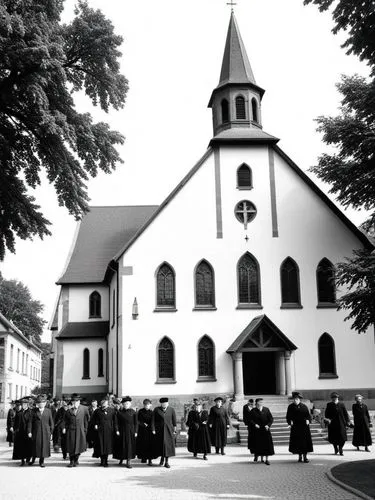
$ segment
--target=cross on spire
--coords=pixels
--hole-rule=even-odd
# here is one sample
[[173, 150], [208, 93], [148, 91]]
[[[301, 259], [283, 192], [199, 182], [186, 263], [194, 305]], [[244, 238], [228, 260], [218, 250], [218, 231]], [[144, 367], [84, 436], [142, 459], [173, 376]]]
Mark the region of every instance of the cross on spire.
[[229, 6], [231, 6], [231, 11], [233, 14], [234, 10], [234, 6], [238, 4], [236, 3], [232, 0], [229, 0], [231, 1], [226, 4]]

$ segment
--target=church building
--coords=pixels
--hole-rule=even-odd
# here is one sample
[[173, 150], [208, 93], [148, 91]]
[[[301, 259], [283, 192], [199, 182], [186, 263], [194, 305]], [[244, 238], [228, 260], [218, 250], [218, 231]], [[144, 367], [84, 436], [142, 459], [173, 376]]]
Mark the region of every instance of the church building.
[[[207, 150], [160, 206], [120, 206], [92, 207], [79, 223], [66, 266], [58, 282], [60, 294], [50, 326], [53, 332], [52, 351], [55, 396], [77, 392], [88, 397], [112, 392], [120, 396], [127, 394], [140, 399], [165, 395], [183, 401], [199, 396], [226, 395], [241, 400], [250, 395], [289, 395], [297, 388], [309, 399], [323, 399], [335, 388], [347, 399], [360, 391], [366, 397], [375, 397], [375, 344], [373, 330], [359, 336], [352, 330], [350, 321], [344, 321], [347, 312], [337, 310], [337, 298], [345, 291], [334, 288], [335, 264], [352, 255], [353, 249], [372, 248], [372, 243], [330, 200], [278, 145], [278, 139], [264, 131], [262, 119], [262, 101], [265, 91], [256, 82], [233, 12], [230, 18], [219, 82], [209, 100], [213, 121], [213, 134]], [[176, 222], [176, 213], [185, 215]]]

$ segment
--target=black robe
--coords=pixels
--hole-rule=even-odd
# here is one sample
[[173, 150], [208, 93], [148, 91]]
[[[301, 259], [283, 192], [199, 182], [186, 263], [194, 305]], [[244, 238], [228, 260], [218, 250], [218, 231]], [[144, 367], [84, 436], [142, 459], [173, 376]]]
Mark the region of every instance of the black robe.
[[352, 407], [353, 416], [354, 422], [354, 428], [352, 444], [357, 447], [360, 446], [368, 446], [372, 444], [372, 440], [370, 428], [370, 417], [367, 406], [366, 404], [355, 403]]
[[175, 410], [169, 406], [165, 411], [160, 407], [156, 407], [153, 411], [151, 425], [152, 431], [155, 431], [154, 440], [154, 448], [153, 453], [155, 458], [160, 456], [165, 457], [175, 456], [175, 440], [174, 429], [177, 425]]
[[66, 438], [66, 434], [62, 434], [62, 430], [64, 423], [65, 413], [69, 410], [64, 407], [60, 407], [56, 413], [55, 418], [54, 430], [53, 435], [53, 439], [54, 445], [58, 445], [61, 446], [61, 450], [64, 458], [67, 454]]
[[151, 424], [153, 411], [150, 409], [148, 410], [143, 408], [138, 411], [137, 417], [138, 421], [138, 431], [136, 441], [136, 450], [138, 458], [143, 459], [149, 460], [154, 458], [154, 436], [152, 432]]
[[52, 415], [49, 408], [45, 407], [42, 415], [38, 407], [32, 411], [31, 417], [28, 421], [28, 433], [32, 433], [32, 456], [40, 458], [50, 457], [50, 441], [54, 426]]
[[[116, 412], [114, 419], [114, 425], [115, 433], [114, 441], [113, 458], [121, 460], [125, 459], [127, 460], [135, 458], [136, 454], [136, 439], [135, 435], [137, 432], [137, 415], [134, 409], [131, 408], [127, 409], [122, 409]], [[117, 436], [117, 430], [121, 434]]]
[[254, 407], [250, 408], [247, 404], [243, 406], [243, 421], [246, 426], [247, 426], [248, 430], [248, 448], [250, 451], [250, 453], [254, 453], [254, 438], [250, 422], [250, 413], [253, 408]]
[[333, 402], [328, 402], [326, 408], [325, 413], [325, 417], [331, 421], [328, 425], [328, 441], [332, 444], [337, 446], [342, 447], [347, 439], [346, 427], [348, 427], [350, 422], [348, 413], [345, 406], [343, 402], [338, 402], [337, 404]]
[[308, 407], [302, 403], [297, 404], [293, 403], [288, 406], [286, 418], [288, 425], [291, 425], [289, 445], [289, 451], [294, 454], [305, 454], [313, 451], [313, 447], [311, 435], [310, 426], [306, 424], [306, 421], [311, 422], [311, 416]]
[[16, 412], [14, 424], [14, 443], [13, 454], [12, 458], [15, 460], [20, 459], [27, 459], [31, 458], [32, 454], [32, 440], [28, 436], [28, 422], [31, 417], [31, 409], [22, 410], [22, 409]]
[[64, 421], [62, 424], [62, 430], [65, 429], [66, 435], [66, 448], [69, 455], [74, 456], [83, 453], [87, 448], [86, 435], [88, 426], [89, 416], [87, 407], [80, 405], [75, 413], [73, 408], [66, 411], [64, 417]]
[[95, 448], [95, 444], [97, 436], [97, 432], [94, 427], [94, 415], [98, 408], [97, 407], [94, 411], [90, 406], [89, 411], [89, 419], [87, 435], [87, 444], [88, 448]]
[[113, 448], [113, 442], [114, 422], [115, 410], [109, 406], [107, 409], [98, 408], [94, 413], [92, 418], [94, 427], [98, 425], [98, 429], [94, 431], [96, 432], [93, 457], [100, 457], [104, 455], [108, 455], [112, 454]]
[[13, 443], [14, 436], [13, 435], [13, 431], [9, 430], [12, 428], [14, 429], [15, 414], [15, 410], [11, 407], [8, 411], [7, 415], [6, 432], [7, 430], [6, 440], [7, 442], [12, 443]]
[[191, 410], [188, 415], [186, 424], [189, 428], [188, 433], [188, 441], [187, 446], [189, 451], [196, 454], [199, 453], [207, 454], [210, 453], [211, 445], [208, 424], [208, 413], [205, 409], [200, 412], [196, 410]]
[[[269, 456], [274, 455], [274, 448], [272, 436], [270, 429], [266, 430], [265, 426], [271, 427], [273, 421], [273, 417], [270, 411], [267, 407], [263, 407], [262, 410], [255, 408], [252, 409], [249, 417], [251, 426], [253, 453], [257, 456]], [[259, 428], [255, 427], [259, 424]]]
[[213, 406], [210, 410], [208, 423], [210, 427], [211, 442], [213, 447], [214, 446], [217, 448], [222, 448], [226, 446], [227, 442], [227, 426], [230, 424], [228, 414], [226, 408], [222, 406], [222, 407]]

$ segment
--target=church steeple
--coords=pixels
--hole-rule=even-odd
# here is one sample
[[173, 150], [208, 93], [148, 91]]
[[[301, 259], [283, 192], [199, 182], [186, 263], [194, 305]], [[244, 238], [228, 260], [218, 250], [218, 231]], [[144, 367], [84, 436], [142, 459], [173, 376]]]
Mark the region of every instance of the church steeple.
[[213, 118], [214, 140], [217, 136], [243, 140], [247, 139], [277, 140], [262, 131], [261, 110], [261, 101], [265, 91], [257, 85], [255, 79], [238, 26], [234, 13], [232, 11], [229, 24], [221, 69], [219, 84], [213, 91], [208, 106], [212, 108]]

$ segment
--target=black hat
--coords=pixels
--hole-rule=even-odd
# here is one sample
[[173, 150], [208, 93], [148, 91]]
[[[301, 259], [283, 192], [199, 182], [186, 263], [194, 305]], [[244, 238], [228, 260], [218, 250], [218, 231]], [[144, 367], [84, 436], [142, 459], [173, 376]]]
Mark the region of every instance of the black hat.
[[296, 398], [302, 399], [303, 397], [301, 393], [297, 391], [293, 391], [295, 392], [292, 392], [292, 397], [293, 399]]
[[339, 398], [339, 394], [336, 392], [332, 392], [330, 396], [332, 399], [335, 398]]
[[73, 393], [71, 397], [71, 401], [80, 401], [81, 398], [79, 394], [75, 393]]
[[133, 401], [131, 400], [133, 399], [129, 396], [124, 396], [126, 397], [122, 398], [122, 403], [129, 402]]
[[46, 402], [47, 400], [46, 396], [44, 395], [39, 395], [36, 400], [36, 403]]
[[21, 400], [15, 400], [15, 404], [18, 405], [22, 404], [21, 403]]
[[168, 402], [170, 400], [166, 397], [161, 397], [159, 400], [160, 403]]
[[152, 403], [150, 399], [147, 398], [143, 400], [143, 405], [150, 404]]
[[250, 403], [254, 403], [254, 399], [252, 398], [251, 398], [247, 401]]
[[219, 396], [215, 398], [214, 401], [214, 402], [218, 401], [222, 401], [223, 403], [223, 398]]
[[255, 403], [257, 403], [264, 400], [262, 399], [264, 398], [256, 398]]

